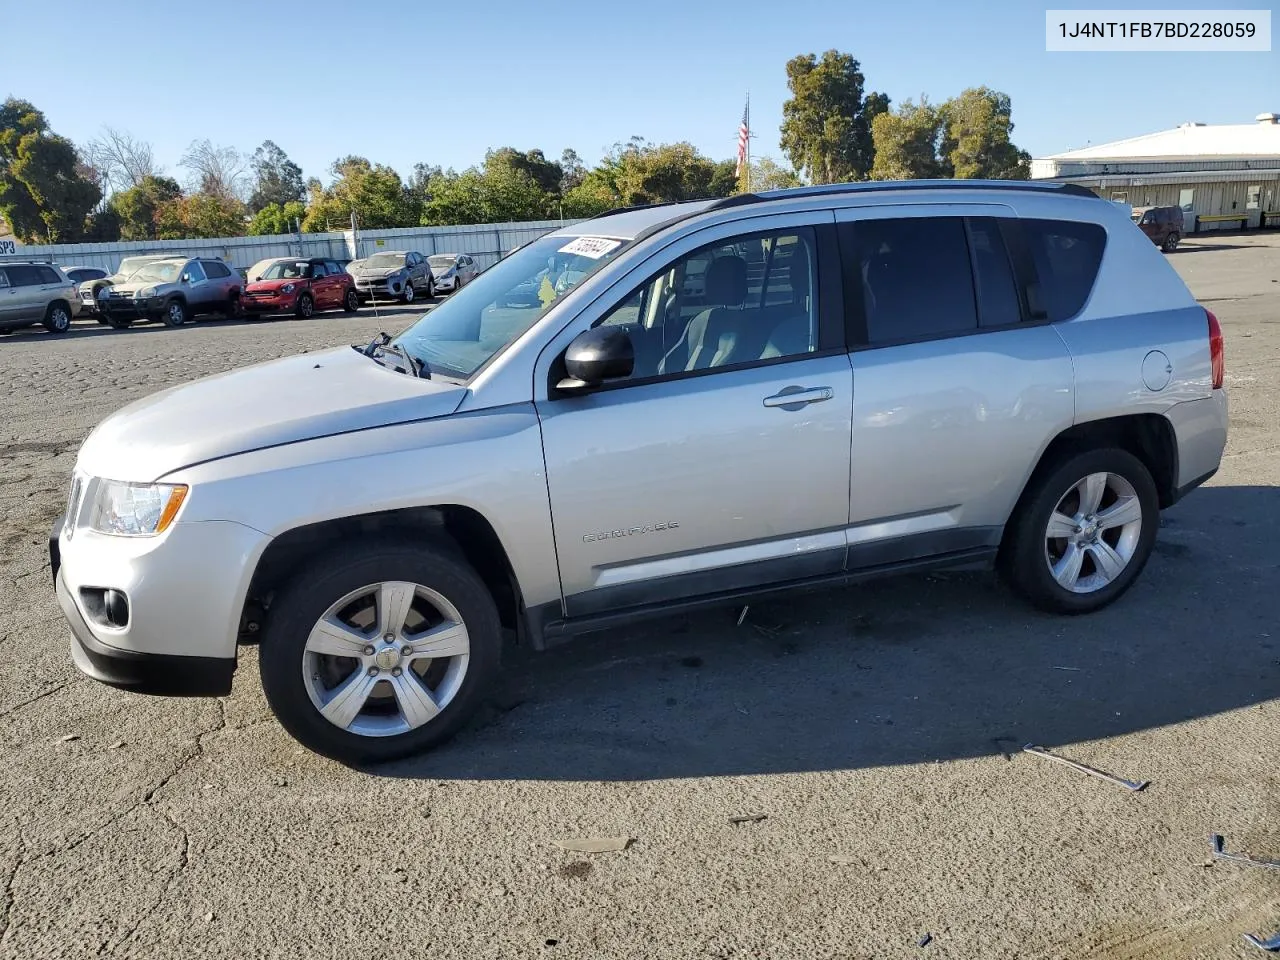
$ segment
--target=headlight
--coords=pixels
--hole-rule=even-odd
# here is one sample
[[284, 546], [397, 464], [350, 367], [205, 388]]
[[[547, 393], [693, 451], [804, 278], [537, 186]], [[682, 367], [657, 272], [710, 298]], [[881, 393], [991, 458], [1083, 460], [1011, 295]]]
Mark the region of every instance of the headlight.
[[292, 293], [295, 289], [295, 285], [291, 283], [283, 285], [280, 289], [280, 292], [284, 294]]
[[146, 287], [140, 290], [137, 295], [142, 298], [148, 298], [156, 296], [156, 287], [152, 286], [153, 287]]
[[100, 533], [123, 536], [153, 536], [163, 532], [172, 524], [188, 493], [188, 487], [184, 485], [158, 484], [138, 484], [107, 480], [97, 481], [87, 527]]

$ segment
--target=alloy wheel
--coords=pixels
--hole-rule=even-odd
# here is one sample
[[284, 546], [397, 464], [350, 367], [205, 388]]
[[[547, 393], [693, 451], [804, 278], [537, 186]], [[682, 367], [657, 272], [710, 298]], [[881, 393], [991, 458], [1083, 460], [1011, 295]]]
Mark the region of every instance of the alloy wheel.
[[1119, 577], [1132, 559], [1138, 546], [1143, 524], [1142, 504], [1132, 484], [1119, 474], [1098, 472], [1087, 475], [1066, 491], [1051, 514], [1045, 532], [1045, 559], [1053, 577], [1061, 587], [1074, 593], [1092, 593], [1105, 587]]

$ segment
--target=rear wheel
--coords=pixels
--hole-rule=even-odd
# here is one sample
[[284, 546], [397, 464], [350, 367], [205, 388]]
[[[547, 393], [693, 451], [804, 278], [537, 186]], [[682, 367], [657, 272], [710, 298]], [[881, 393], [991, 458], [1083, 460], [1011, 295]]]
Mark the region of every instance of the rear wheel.
[[346, 312], [351, 313], [356, 312], [360, 306], [360, 298], [355, 290], [352, 288], [346, 292], [344, 299], [344, 308]]
[[314, 303], [310, 294], [302, 293], [298, 298], [295, 310], [295, 314], [300, 318], [305, 319], [310, 318], [314, 312]]
[[48, 306], [43, 323], [49, 332], [59, 334], [67, 332], [71, 324], [71, 315], [69, 306], [61, 301], [56, 301]]
[[302, 745], [345, 763], [381, 762], [411, 755], [442, 743], [458, 731], [485, 694], [498, 669], [501, 638], [499, 618], [489, 591], [473, 570], [450, 550], [428, 545], [372, 544], [325, 555], [297, 574], [275, 598], [260, 652], [260, 670], [267, 701], [282, 724]]
[[1165, 239], [1162, 245], [1163, 252], [1171, 252], [1175, 251], [1180, 240], [1180, 235], [1175, 232], [1169, 234]]
[[245, 314], [241, 300], [238, 296], [232, 296], [224, 307], [222, 311], [224, 318], [229, 320], [243, 318]]
[[1113, 602], [1131, 586], [1150, 556], [1158, 527], [1159, 504], [1155, 483], [1144, 464], [1125, 450], [1108, 448], [1067, 455], [1055, 466], [1038, 473], [1020, 503], [1002, 544], [1001, 570], [1013, 587], [1036, 606], [1052, 612], [1071, 614], [1093, 612]]
[[180, 327], [189, 320], [189, 312], [186, 303], [179, 299], [173, 299], [166, 306], [162, 318], [166, 326], [173, 327]]

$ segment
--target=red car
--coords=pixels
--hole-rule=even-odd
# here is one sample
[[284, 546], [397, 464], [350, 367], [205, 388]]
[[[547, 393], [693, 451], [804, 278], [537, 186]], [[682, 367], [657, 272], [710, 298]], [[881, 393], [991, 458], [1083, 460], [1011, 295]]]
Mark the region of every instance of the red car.
[[318, 310], [341, 308], [348, 312], [356, 312], [360, 303], [353, 278], [335, 261], [321, 258], [276, 261], [266, 269], [260, 278], [246, 286], [241, 298], [242, 307], [248, 314], [291, 313], [305, 319]]

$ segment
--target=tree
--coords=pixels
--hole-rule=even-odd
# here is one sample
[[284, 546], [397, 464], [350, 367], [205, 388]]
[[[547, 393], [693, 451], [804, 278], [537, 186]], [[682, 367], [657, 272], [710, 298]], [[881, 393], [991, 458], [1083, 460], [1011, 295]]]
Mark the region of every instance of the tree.
[[207, 193], [198, 193], [168, 201], [160, 206], [156, 214], [157, 239], [179, 239], [212, 238], [244, 235], [244, 205], [238, 199], [221, 197]]
[[84, 232], [87, 216], [101, 198], [101, 189], [82, 175], [82, 160], [70, 141], [51, 132], [43, 114], [27, 101], [8, 98], [0, 107], [0, 214], [23, 243], [76, 241]]
[[317, 179], [309, 182], [310, 201], [303, 229], [308, 232], [346, 229], [353, 211], [361, 228], [388, 228], [416, 225], [420, 213], [417, 205], [395, 170], [382, 164], [372, 164], [367, 158], [349, 155], [336, 161], [330, 169], [335, 179], [329, 187], [323, 188]]
[[940, 109], [942, 124], [941, 161], [950, 170], [949, 174], [958, 178], [1025, 179], [1029, 177], [1030, 155], [1019, 149], [1009, 139], [1014, 126], [1011, 120], [1011, 101], [1009, 95], [983, 87], [965, 89], [959, 96], [944, 103]]
[[181, 198], [183, 193], [177, 182], [169, 177], [148, 175], [132, 188], [118, 192], [111, 197], [108, 206], [118, 220], [120, 238], [126, 240], [148, 240], [157, 238], [157, 216], [163, 206]]
[[792, 171], [786, 169], [769, 157], [759, 157], [750, 162], [750, 185], [752, 192], [782, 189], [800, 186], [801, 182], [798, 176]]
[[504, 167], [517, 174], [526, 174], [542, 192], [559, 195], [563, 171], [560, 164], [546, 159], [544, 153], [538, 149], [532, 149], [523, 153], [509, 146], [486, 152], [484, 167], [486, 172], [501, 175]]
[[250, 161], [254, 182], [248, 205], [251, 212], [256, 213], [273, 204], [280, 207], [291, 202], [301, 201], [306, 194], [301, 168], [291, 160], [280, 147], [270, 140], [266, 140], [255, 151]]
[[158, 175], [161, 171], [155, 162], [151, 145], [144, 141], [138, 140], [126, 132], [107, 126], [99, 136], [89, 141], [85, 146], [84, 153], [86, 161], [97, 171], [104, 194], [108, 194], [138, 186], [146, 177]]
[[294, 224], [300, 224], [306, 216], [305, 205], [299, 200], [293, 200], [282, 205], [274, 203], [268, 205], [257, 212], [250, 223], [247, 231], [248, 235], [276, 235], [292, 233], [298, 228]]
[[241, 200], [246, 189], [248, 168], [244, 157], [232, 147], [216, 146], [208, 139], [192, 141], [178, 164], [191, 172], [191, 192], [209, 195], [225, 201]]
[[587, 170], [578, 154], [573, 149], [567, 148], [562, 153], [559, 163], [562, 173], [559, 185], [559, 192], [562, 197], [581, 184], [587, 175]]
[[874, 93], [864, 99], [864, 80], [858, 61], [850, 55], [828, 49], [820, 60], [812, 54], [798, 56], [787, 62], [786, 69], [791, 96], [783, 105], [784, 120], [781, 129], [781, 146], [796, 170], [803, 171], [811, 183], [831, 183], [863, 179], [871, 168], [873, 147], [870, 133], [872, 118], [887, 107], [888, 97]]
[[433, 178], [441, 176], [443, 172], [440, 166], [419, 162], [414, 164], [413, 171], [405, 187], [419, 210], [425, 210], [426, 205], [431, 198], [430, 185]]
[[932, 105], [922, 96], [920, 105], [907, 100], [895, 111], [884, 113], [876, 117], [872, 131], [876, 156], [871, 172], [872, 180], [894, 180], [939, 177], [949, 175], [948, 169], [939, 158], [938, 151], [943, 121], [940, 110]]

